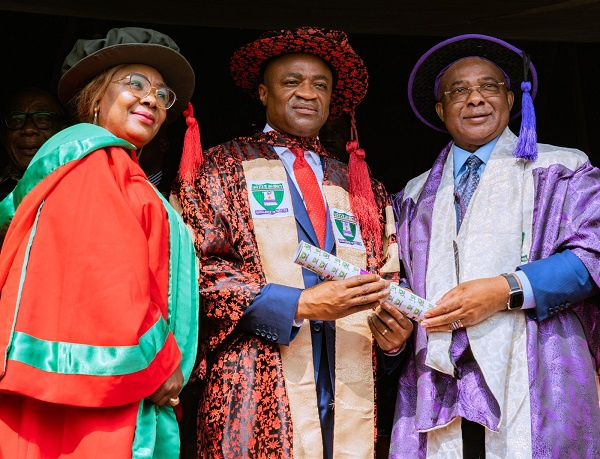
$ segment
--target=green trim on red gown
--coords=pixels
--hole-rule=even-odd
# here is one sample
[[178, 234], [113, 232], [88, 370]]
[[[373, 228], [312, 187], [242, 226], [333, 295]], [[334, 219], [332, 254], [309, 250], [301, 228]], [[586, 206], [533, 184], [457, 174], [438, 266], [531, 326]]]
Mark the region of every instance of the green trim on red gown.
[[[0, 392], [28, 397], [44, 402], [82, 407], [82, 415], [93, 416], [94, 408], [130, 405], [138, 413], [135, 434], [128, 446], [134, 457], [177, 457], [179, 449], [177, 422], [171, 407], [158, 407], [145, 401], [181, 363], [186, 382], [194, 362], [197, 343], [198, 298], [196, 257], [189, 233], [179, 217], [147, 180], [140, 168], [129, 156], [133, 146], [98, 126], [80, 124], [60, 132], [42, 147], [14, 191], [0, 205], [0, 224], [7, 232], [0, 260], [0, 284], [4, 287], [0, 305], [0, 347], [5, 371], [0, 382]], [[23, 345], [37, 342], [34, 356]]]

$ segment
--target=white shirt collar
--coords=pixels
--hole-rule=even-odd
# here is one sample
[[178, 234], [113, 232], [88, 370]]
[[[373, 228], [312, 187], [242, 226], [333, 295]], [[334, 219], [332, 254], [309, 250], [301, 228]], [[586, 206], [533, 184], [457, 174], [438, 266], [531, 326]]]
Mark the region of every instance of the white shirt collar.
[[[316, 166], [321, 167], [321, 160], [319, 155], [311, 150], [306, 150], [305, 157], [307, 161], [313, 168]], [[283, 161], [285, 157], [291, 157], [295, 158], [295, 156], [287, 147], [277, 146], [273, 146], [273, 148], [276, 153]], [[262, 132], [268, 132], [274, 130], [267, 122]]]

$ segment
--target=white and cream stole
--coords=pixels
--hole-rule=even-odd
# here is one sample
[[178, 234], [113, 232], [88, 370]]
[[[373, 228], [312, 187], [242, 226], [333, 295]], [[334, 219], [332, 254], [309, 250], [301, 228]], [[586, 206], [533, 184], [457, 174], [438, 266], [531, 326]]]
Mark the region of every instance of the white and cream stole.
[[[334, 458], [374, 457], [374, 383], [372, 363], [372, 336], [366, 320], [369, 312], [365, 311], [336, 320], [335, 375]], [[286, 387], [292, 416], [294, 457], [310, 459], [323, 457], [322, 441], [316, 393], [310, 327], [307, 319], [289, 346], [280, 346]], [[266, 282], [304, 289], [304, 284], [301, 267], [292, 262], [293, 255], [298, 243], [298, 234], [293, 210], [280, 218], [253, 218], [254, 229]], [[256, 182], [276, 182], [283, 184], [284, 192], [289, 196], [290, 191], [285, 169], [281, 161], [261, 158], [242, 162], [247, 183]], [[324, 194], [329, 208], [351, 212], [348, 192], [339, 186], [325, 185]], [[364, 250], [336, 244], [336, 256], [362, 268], [366, 268], [366, 255]], [[385, 271], [399, 270], [396, 244], [387, 248], [390, 255]], [[386, 215], [392, 221], [386, 225], [386, 232], [395, 233], [392, 210], [386, 208]]]
[[[587, 159], [579, 152], [576, 161], [547, 145], [538, 145], [539, 159], [532, 163], [517, 160], [513, 155], [518, 138], [507, 128], [500, 137], [492, 153], [457, 235], [454, 199], [453, 150], [449, 155], [445, 164], [433, 211], [429, 257], [426, 275], [426, 297], [434, 302], [459, 283], [474, 279], [497, 276], [505, 272], [514, 272], [516, 266], [527, 261], [531, 246], [534, 190], [533, 169], [559, 162], [574, 170]], [[471, 349], [487, 383], [501, 410], [500, 422], [493, 431], [486, 430], [486, 458], [531, 457], [531, 436], [529, 386], [526, 344], [525, 312], [508, 310], [496, 313], [484, 321], [467, 329]], [[447, 425], [428, 431], [427, 457], [462, 457], [461, 419], [457, 418]], [[452, 332], [438, 332], [429, 334], [426, 363], [434, 369], [453, 376], [454, 370], [450, 357]], [[416, 201], [428, 174], [424, 174], [407, 187], [407, 195]], [[460, 279], [456, 277], [454, 242], [458, 248]]]

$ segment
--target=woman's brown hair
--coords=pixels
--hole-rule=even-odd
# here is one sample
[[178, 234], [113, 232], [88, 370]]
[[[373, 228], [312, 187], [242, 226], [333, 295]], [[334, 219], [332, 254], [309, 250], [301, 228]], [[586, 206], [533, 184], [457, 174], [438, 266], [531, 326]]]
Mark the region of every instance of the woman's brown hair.
[[94, 109], [105, 93], [115, 74], [121, 69], [127, 66], [127, 64], [122, 64], [111, 68], [99, 74], [91, 81], [78, 93], [74, 99], [76, 114], [78, 121], [92, 123], [94, 116]]

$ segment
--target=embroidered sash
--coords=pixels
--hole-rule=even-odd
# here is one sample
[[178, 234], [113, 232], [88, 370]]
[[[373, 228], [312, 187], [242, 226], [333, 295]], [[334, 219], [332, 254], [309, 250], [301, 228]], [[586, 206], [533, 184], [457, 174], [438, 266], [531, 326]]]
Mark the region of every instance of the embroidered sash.
[[[453, 151], [449, 156], [445, 165], [433, 212], [432, 229], [427, 276], [427, 297], [435, 301], [458, 283], [479, 278], [496, 276], [504, 272], [512, 272], [521, 262], [521, 253], [528, 254], [531, 237], [533, 199], [533, 181], [530, 174], [526, 174], [524, 164], [514, 159], [512, 143], [500, 139], [488, 162], [457, 235], [455, 208], [453, 202]], [[486, 432], [486, 444], [501, 442], [506, 448], [509, 437], [505, 434], [519, 428], [525, 438], [530, 438], [528, 380], [526, 354], [525, 316], [523, 312], [505, 311], [495, 314], [481, 323], [467, 328], [471, 349], [489, 387], [501, 409], [500, 423], [496, 428], [500, 432]], [[454, 371], [450, 360], [451, 332], [439, 332], [430, 334], [426, 364], [439, 371], [452, 375]], [[443, 429], [439, 433], [448, 441], [448, 434], [462, 448], [460, 429]], [[458, 246], [460, 279], [456, 279], [453, 239]], [[436, 448], [438, 431], [429, 433], [428, 452]]]
[[[334, 457], [374, 457], [374, 384], [372, 362], [372, 339], [366, 318], [368, 312], [361, 312], [336, 321], [336, 336]], [[286, 385], [294, 429], [294, 457], [310, 459], [323, 456], [322, 441], [316, 394], [310, 326], [306, 320], [294, 340], [287, 346], [280, 346]], [[296, 223], [290, 199], [289, 211], [267, 218], [258, 218], [253, 214], [254, 230], [261, 260], [267, 282], [280, 284], [298, 288], [304, 288], [302, 268], [291, 261], [298, 242]], [[249, 187], [253, 184], [267, 185], [272, 184], [289, 196], [289, 186], [284, 166], [279, 160], [257, 159], [243, 162], [245, 177]], [[325, 185], [324, 191], [328, 207], [350, 212], [349, 194], [341, 187]], [[336, 255], [362, 268], [366, 267], [366, 258], [364, 250], [336, 245]]]

